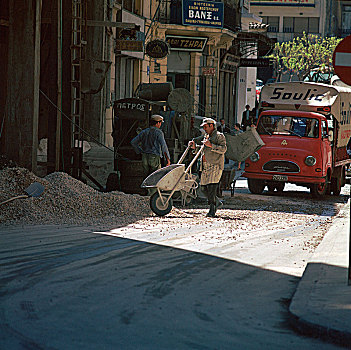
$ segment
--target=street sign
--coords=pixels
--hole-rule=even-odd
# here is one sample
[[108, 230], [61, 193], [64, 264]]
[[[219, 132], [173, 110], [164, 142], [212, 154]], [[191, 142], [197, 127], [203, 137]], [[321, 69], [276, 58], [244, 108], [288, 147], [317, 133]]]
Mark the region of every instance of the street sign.
[[270, 59], [268, 58], [241, 58], [240, 61], [240, 67], [269, 67], [270, 63]]
[[224, 18], [224, 6], [223, 2], [206, 1], [196, 0], [183, 0], [182, 5], [183, 10], [183, 14], [182, 21], [183, 25], [198, 26], [217, 28], [223, 28]]
[[333, 65], [335, 73], [346, 85], [351, 85], [351, 35], [349, 35], [340, 42], [335, 49], [333, 55]]

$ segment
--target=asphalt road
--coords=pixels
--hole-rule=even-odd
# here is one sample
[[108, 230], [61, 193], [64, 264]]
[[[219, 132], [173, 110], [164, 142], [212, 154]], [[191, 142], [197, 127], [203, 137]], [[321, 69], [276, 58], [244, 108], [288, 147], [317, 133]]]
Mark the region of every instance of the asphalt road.
[[[148, 223], [133, 223], [126, 227], [107, 230], [89, 227], [63, 227], [51, 226], [6, 228], [0, 230], [0, 349], [269, 349], [336, 349], [336, 346], [296, 334], [289, 326], [288, 306], [304, 268], [313, 251], [308, 243], [335, 213], [326, 201], [324, 212], [310, 220], [306, 225], [258, 231], [226, 232], [224, 224], [214, 222], [209, 226], [202, 224], [189, 227], [168, 223], [169, 229], [156, 225], [147, 227]], [[237, 238], [216, 240], [217, 235]]]

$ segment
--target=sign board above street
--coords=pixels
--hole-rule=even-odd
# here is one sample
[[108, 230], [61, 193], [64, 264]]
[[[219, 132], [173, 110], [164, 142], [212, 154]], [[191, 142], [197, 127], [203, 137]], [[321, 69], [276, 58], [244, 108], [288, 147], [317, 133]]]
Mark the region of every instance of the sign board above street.
[[221, 59], [220, 69], [223, 71], [231, 73], [237, 72], [236, 71], [239, 66], [240, 62], [240, 57], [229, 53], [226, 53], [222, 60]]
[[270, 61], [270, 59], [268, 58], [240, 58], [240, 67], [269, 67]]
[[207, 42], [208, 38], [204, 37], [190, 37], [184, 36], [166, 35], [166, 41], [170, 46], [171, 50], [185, 51], [202, 52]]
[[205, 1], [183, 0], [182, 5], [183, 25], [196, 26], [200, 26], [216, 28], [223, 28], [224, 12], [224, 6], [223, 2]]
[[351, 35], [349, 35], [340, 42], [335, 49], [333, 55], [333, 65], [335, 74], [338, 75], [341, 81], [348, 85], [351, 85]]
[[122, 51], [139, 52], [143, 52], [144, 48], [144, 41], [132, 40], [121, 40], [117, 39], [116, 42], [115, 50], [118, 51]]

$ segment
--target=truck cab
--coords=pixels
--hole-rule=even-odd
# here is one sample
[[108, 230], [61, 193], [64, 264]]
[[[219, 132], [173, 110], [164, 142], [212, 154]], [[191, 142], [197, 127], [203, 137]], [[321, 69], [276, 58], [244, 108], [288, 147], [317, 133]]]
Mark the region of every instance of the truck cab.
[[257, 131], [265, 145], [258, 151], [246, 160], [244, 176], [248, 178], [249, 189], [252, 193], [261, 194], [267, 185], [269, 191], [283, 191], [285, 183], [292, 183], [309, 188], [313, 196], [319, 197], [329, 193], [339, 195], [342, 187], [345, 183], [345, 166], [351, 162], [346, 153], [345, 140], [350, 132], [350, 118], [343, 118], [344, 111], [350, 104], [351, 90], [341, 92], [333, 87], [323, 84], [299, 83], [282, 83], [270, 84], [262, 89], [260, 107], [261, 112], [256, 126]]

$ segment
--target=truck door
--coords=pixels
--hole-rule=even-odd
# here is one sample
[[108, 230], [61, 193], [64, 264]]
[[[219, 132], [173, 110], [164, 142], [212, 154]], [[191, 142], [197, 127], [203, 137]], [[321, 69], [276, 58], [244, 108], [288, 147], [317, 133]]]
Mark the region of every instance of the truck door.
[[328, 138], [328, 128], [326, 119], [321, 121], [322, 145], [322, 158], [323, 170], [323, 174], [326, 175], [326, 170], [327, 168], [332, 166], [332, 152], [331, 143]]

